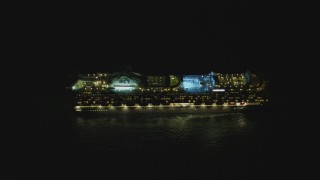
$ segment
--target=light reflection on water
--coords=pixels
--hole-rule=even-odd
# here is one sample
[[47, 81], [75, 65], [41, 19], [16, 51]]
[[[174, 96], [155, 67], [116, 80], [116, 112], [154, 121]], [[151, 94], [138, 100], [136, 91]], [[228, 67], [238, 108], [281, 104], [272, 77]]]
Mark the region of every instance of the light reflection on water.
[[134, 115], [130, 114], [112, 115], [104, 115], [96, 117], [77, 117], [76, 124], [78, 135], [78, 139], [81, 145], [80, 149], [94, 149], [94, 151], [98, 151], [102, 154], [113, 152], [124, 152], [128, 153], [138, 151], [158, 152], [159, 151], [166, 152], [175, 151], [194, 152], [198, 153], [202, 156], [211, 157], [224, 150], [229, 144], [238, 144], [246, 140], [250, 134], [252, 127], [245, 114], [236, 113], [234, 114], [218, 114], [214, 115], [202, 114], [156, 114]]
[[[122, 114], [108, 115], [104, 114], [79, 115], [66, 111], [62, 111], [53, 116], [44, 113], [42, 118], [46, 120], [45, 141], [40, 143], [42, 147], [33, 151], [40, 154], [39, 171], [36, 167], [36, 173], [43, 172], [45, 179], [53, 174], [62, 175], [53, 179], [65, 177], [64, 172], [57, 174], [57, 170], [61, 167], [68, 173], [70, 178], [63, 179], [204, 179], [208, 176], [212, 179], [264, 179], [276, 179], [269, 176], [276, 173], [274, 168], [282, 157], [281, 146], [285, 141], [279, 137], [286, 128], [282, 128], [286, 122], [279, 121], [278, 113], [252, 112], [220, 114]], [[124, 178], [126, 175], [138, 178]], [[106, 178], [92, 178], [100, 176]]]
[[[208, 174], [215, 179], [261, 179], [260, 174], [265, 175], [271, 172], [269, 164], [277, 161], [277, 157], [274, 149], [281, 147], [273, 144], [278, 137], [274, 130], [279, 123], [261, 114], [227, 113], [229, 114], [126, 114], [78, 116], [67, 125], [64, 133], [58, 129], [51, 129], [53, 139], [47, 142], [52, 144], [48, 150], [52, 161], [62, 162], [68, 161], [64, 166], [68, 170], [71, 177], [75, 176], [84, 179], [93, 179], [92, 175], [111, 177], [105, 179], [115, 179], [110, 176], [126, 176], [131, 171], [130, 178], [134, 173], [137, 178], [144, 174], [146, 179], [184, 179], [204, 179]], [[176, 176], [171, 177], [172, 173]]]

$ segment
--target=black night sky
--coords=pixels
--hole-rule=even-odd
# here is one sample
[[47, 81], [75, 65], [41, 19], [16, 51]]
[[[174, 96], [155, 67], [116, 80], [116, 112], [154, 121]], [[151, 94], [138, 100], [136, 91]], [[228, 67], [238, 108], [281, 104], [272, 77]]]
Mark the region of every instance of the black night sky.
[[[64, 149], [64, 135], [68, 135], [69, 122], [64, 121], [67, 117], [64, 110], [56, 111], [55, 109], [63, 109], [65, 104], [70, 98], [66, 88], [71, 83], [70, 79], [76, 80], [78, 73], [129, 71], [139, 72], [143, 74], [205, 74], [211, 71], [223, 73], [243, 73], [249, 71], [270, 82], [270, 94], [275, 106], [280, 107], [279, 102], [290, 99], [287, 83], [292, 76], [291, 71], [295, 71], [285, 54], [285, 43], [288, 39], [288, 33], [283, 30], [284, 22], [278, 15], [279, 9], [275, 4], [271, 4], [266, 1], [229, 0], [224, 2], [219, 0], [204, 3], [196, 1], [167, 2], [161, 1], [138, 2], [134, 1], [116, 1], [104, 4], [88, 4], [84, 3], [68, 4], [47, 4], [35, 10], [28, 10], [28, 15], [19, 17], [22, 22], [20, 28], [23, 42], [18, 45], [26, 48], [18, 54], [23, 56], [23, 62], [13, 61], [15, 67], [22, 68], [15, 79], [27, 79], [18, 85], [29, 88], [18, 89], [16, 95], [24, 93], [24, 107], [18, 115], [23, 115], [23, 119], [33, 119], [24, 123], [39, 128], [33, 131], [34, 135], [24, 136], [25, 140], [21, 140], [20, 135], [15, 135], [16, 140], [23, 141], [21, 145], [12, 140], [8, 140], [8, 144], [15, 149], [6, 151], [13, 154], [13, 160], [8, 156], [8, 166], [14, 167], [13, 172], [18, 169], [14, 166], [19, 163], [22, 170], [30, 161], [47, 157], [56, 150], [49, 150], [41, 152], [41, 148], [45, 150], [52, 146], [57, 145], [57, 149]], [[47, 131], [43, 128], [52, 123], [60, 125]], [[276, 133], [281, 134], [282, 123], [276, 129]], [[278, 140], [274, 144], [284, 147], [283, 143]], [[31, 147], [24, 152], [18, 150], [24, 147]], [[281, 156], [273, 151], [274, 159]], [[41, 168], [41, 163], [31, 167]], [[284, 113], [279, 108], [277, 113]], [[52, 118], [57, 122], [49, 122]], [[272, 145], [271, 139], [268, 145]], [[27, 129], [21, 131], [30, 131]]]
[[276, 46], [273, 37], [276, 30], [272, 21], [273, 16], [267, 10], [267, 4], [245, 1], [215, 1], [211, 3], [195, 3], [191, 1], [185, 1], [180, 3], [139, 3], [135, 2], [127, 3], [117, 3], [100, 6], [93, 6], [77, 5], [70, 7], [51, 9], [47, 12], [43, 10], [47, 15], [43, 17], [39, 14], [36, 31], [39, 42], [38, 46], [45, 65], [49, 67], [82, 72], [89, 71], [101, 71], [124, 70], [129, 66], [134, 71], [150, 73], [183, 73], [206, 72], [212, 70], [219, 72], [242, 72], [248, 70], [255, 72], [267, 73], [270, 63], [270, 57], [274, 52], [272, 45]]
[[283, 65], [279, 63], [282, 57], [278, 56], [283, 39], [278, 39], [281, 35], [282, 31], [276, 16], [276, 9], [266, 2], [242, 1], [216, 1], [204, 3], [189, 1], [181, 2], [150, 2], [146, 3], [130, 2], [123, 3], [118, 2], [102, 5], [90, 5], [82, 4], [59, 6], [53, 5], [34, 14], [35, 18], [30, 18], [29, 29], [31, 33], [30, 38], [34, 47], [31, 52], [32, 56], [28, 62], [38, 72], [46, 74], [46, 78], [62, 87], [66, 77], [79, 73], [94, 72], [131, 71], [140, 72], [146, 74], [200, 74], [212, 71], [224, 73], [240, 73], [248, 70], [268, 80], [277, 80], [278, 73], [283, 72]]

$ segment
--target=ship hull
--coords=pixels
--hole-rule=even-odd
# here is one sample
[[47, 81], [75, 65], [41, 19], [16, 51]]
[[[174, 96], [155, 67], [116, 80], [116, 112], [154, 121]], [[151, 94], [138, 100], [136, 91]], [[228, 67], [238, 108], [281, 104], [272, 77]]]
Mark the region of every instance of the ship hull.
[[80, 114], [92, 113], [113, 114], [126, 114], [128, 113], [133, 114], [131, 113], [138, 114], [156, 114], [154, 113], [161, 114], [171, 114], [192, 113], [228, 113], [239, 112], [243, 111], [249, 107], [245, 106], [210, 106], [188, 107], [162, 107], [158, 106], [154, 107], [125, 107], [119, 106], [121, 107], [91, 107], [82, 108], [76, 112]]

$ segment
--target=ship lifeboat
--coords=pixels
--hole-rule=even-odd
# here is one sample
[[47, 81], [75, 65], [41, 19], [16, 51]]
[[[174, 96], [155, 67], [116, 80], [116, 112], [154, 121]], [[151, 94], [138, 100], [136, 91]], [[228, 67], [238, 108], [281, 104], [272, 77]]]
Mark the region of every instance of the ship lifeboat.
[[135, 106], [135, 103], [133, 102], [127, 102], [126, 105], [129, 106]]
[[199, 102], [194, 102], [194, 105], [201, 105], [203, 103]]
[[163, 102], [160, 104], [168, 106], [169, 105], [171, 104], [169, 103]]
[[148, 103], [142, 102], [143, 103], [139, 103], [139, 106], [148, 106]]
[[213, 105], [213, 102], [211, 101], [207, 101], [209, 102], [205, 102], [205, 105]]
[[242, 106], [244, 106], [248, 103], [244, 102], [241, 102], [240, 105]]
[[158, 106], [162, 103], [158, 102], [154, 102], [155, 103], [151, 103], [153, 104], [151, 105]]
[[112, 106], [122, 106], [122, 103], [113, 103]]
[[223, 105], [224, 104], [223, 101], [219, 100], [216, 102], [216, 105]]
[[232, 105], [236, 105], [236, 103], [234, 102], [230, 102], [227, 104]]

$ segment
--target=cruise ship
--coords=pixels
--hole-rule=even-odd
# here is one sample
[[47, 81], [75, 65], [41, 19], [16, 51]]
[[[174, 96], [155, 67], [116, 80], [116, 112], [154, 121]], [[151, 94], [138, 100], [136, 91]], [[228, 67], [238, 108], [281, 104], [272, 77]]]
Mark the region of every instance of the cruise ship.
[[234, 74], [224, 74], [212, 72], [206, 74], [190, 75], [144, 75], [139, 73], [133, 72], [98, 73], [84, 74], [80, 74], [76, 82], [70, 87], [74, 93], [75, 97], [75, 112], [93, 112], [116, 113], [173, 113], [230, 112], [241, 110], [251, 107], [261, 106], [269, 103], [267, 92], [267, 82], [256, 75], [249, 72]]

